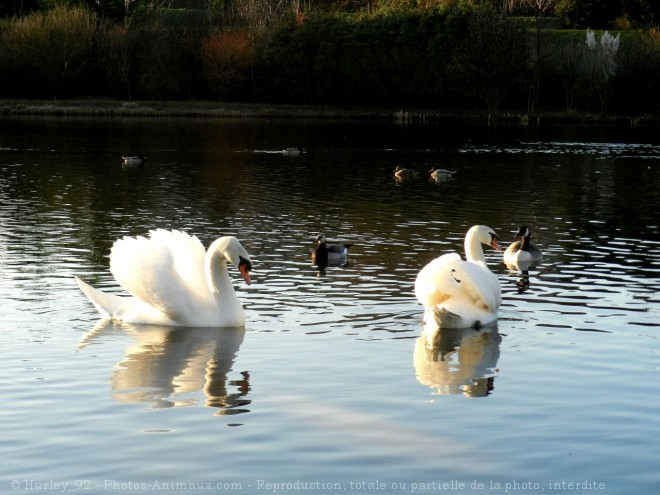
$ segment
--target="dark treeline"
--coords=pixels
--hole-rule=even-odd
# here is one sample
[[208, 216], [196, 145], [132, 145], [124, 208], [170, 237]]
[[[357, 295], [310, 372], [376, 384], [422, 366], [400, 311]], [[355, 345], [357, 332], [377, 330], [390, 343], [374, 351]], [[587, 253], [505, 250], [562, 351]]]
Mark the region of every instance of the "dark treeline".
[[298, 1], [268, 5], [268, 1], [188, 0], [188, 4], [125, 2], [60, 3], [54, 4], [0, 1], [0, 98], [64, 98], [99, 97], [164, 100], [215, 99], [226, 101], [340, 105], [421, 107], [446, 110], [479, 109], [531, 112], [542, 111], [612, 112], [654, 116], [660, 114], [660, 31], [653, 26], [660, 20], [660, 3], [653, 0], [611, 0], [600, 2], [573, 0], [441, 0], [424, 4], [414, 0], [394, 0], [380, 4], [355, 1], [303, 4]]

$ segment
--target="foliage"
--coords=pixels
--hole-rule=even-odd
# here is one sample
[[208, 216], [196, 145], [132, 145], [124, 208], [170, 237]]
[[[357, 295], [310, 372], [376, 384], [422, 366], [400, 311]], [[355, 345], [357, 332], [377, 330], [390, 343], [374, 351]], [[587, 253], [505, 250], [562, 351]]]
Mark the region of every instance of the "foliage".
[[[454, 109], [477, 107], [523, 111], [565, 109], [660, 113], [660, 36], [656, 30], [604, 34], [589, 31], [589, 45], [584, 30], [553, 29], [513, 18], [481, 1], [447, 0], [433, 7], [398, 9], [382, 7], [374, 12], [350, 14], [307, 13], [303, 16], [286, 15], [270, 27], [257, 29], [221, 29], [214, 33], [196, 9], [196, 20], [169, 9], [143, 22], [111, 23], [80, 6], [60, 7], [0, 22], [0, 97], [53, 97], [108, 96], [116, 98], [165, 99], [220, 98], [225, 100]], [[185, 27], [177, 23], [186, 16]]]
[[621, 19], [626, 19], [628, 24], [633, 27], [649, 27], [660, 23], [660, 2], [653, 0], [559, 0], [555, 11], [556, 15], [562, 19], [567, 26], [580, 28], [607, 29], [613, 27], [615, 23], [621, 24]]
[[617, 58], [620, 40], [620, 34], [615, 37], [606, 31], [602, 34], [599, 43], [596, 39], [595, 33], [591, 30], [587, 29], [582, 71], [583, 75], [587, 81], [592, 93], [596, 96], [600, 104], [600, 112], [604, 112], [612, 94], [612, 80], [616, 74], [618, 69]]
[[522, 79], [527, 65], [527, 48], [525, 34], [514, 22], [487, 6], [471, 7], [463, 2], [453, 2], [438, 8], [421, 11], [381, 11], [375, 14], [356, 16], [326, 16], [310, 19], [301, 26], [289, 25], [275, 31], [261, 46], [256, 79], [263, 97], [287, 101], [310, 103], [352, 103], [367, 102], [378, 105], [396, 101], [403, 104], [446, 105], [448, 101], [469, 103], [480, 97], [490, 109], [496, 109]]
[[465, 35], [458, 42], [451, 67], [451, 73], [458, 87], [482, 99], [491, 111], [497, 110], [515, 84], [522, 82], [528, 67], [526, 35], [513, 21], [499, 14], [491, 7], [481, 7], [476, 9], [468, 16]]
[[81, 84], [95, 57], [95, 42], [98, 25], [96, 17], [86, 9], [81, 7], [65, 7], [61, 6], [44, 13], [36, 13], [5, 24], [2, 33], [0, 56], [0, 67], [13, 83], [10, 91], [20, 94], [25, 93], [33, 95], [53, 97], [66, 96]]
[[203, 69], [203, 74], [211, 90], [223, 99], [233, 99], [241, 96], [245, 97], [249, 86], [249, 73], [254, 57], [254, 44], [248, 32], [217, 32], [202, 41], [201, 54]]
[[626, 38], [627, 43], [623, 44], [619, 56], [620, 65], [619, 70], [619, 86], [623, 90], [612, 96], [618, 96], [616, 103], [621, 107], [636, 115], [648, 112], [652, 109], [660, 109], [660, 30], [652, 29], [645, 32], [636, 33]]

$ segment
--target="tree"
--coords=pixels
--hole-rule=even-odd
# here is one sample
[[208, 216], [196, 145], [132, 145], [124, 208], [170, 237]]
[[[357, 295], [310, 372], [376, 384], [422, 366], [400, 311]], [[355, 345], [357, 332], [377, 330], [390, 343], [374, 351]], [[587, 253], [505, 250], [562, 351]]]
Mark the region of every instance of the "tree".
[[491, 6], [478, 6], [469, 14], [467, 22], [467, 31], [457, 44], [450, 70], [459, 91], [480, 97], [490, 111], [496, 111], [515, 85], [523, 80], [528, 70], [527, 43], [524, 31], [515, 21], [500, 14]]
[[559, 0], [517, 0], [535, 12], [536, 16], [536, 28], [534, 50], [533, 50], [531, 63], [532, 67], [532, 78], [529, 87], [528, 106], [528, 110], [535, 111], [538, 103], [539, 93], [540, 93], [542, 56], [541, 53], [541, 21], [550, 11], [554, 9]]

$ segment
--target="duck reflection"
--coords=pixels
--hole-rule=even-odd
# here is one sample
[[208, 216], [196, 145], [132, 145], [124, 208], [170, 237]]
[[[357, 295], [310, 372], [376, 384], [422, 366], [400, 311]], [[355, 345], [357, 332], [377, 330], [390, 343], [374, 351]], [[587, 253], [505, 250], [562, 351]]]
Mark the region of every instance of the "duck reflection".
[[249, 372], [240, 372], [240, 379], [228, 380], [238, 350], [244, 338], [245, 328], [194, 328], [155, 326], [135, 326], [104, 321], [82, 338], [80, 347], [86, 346], [93, 340], [109, 334], [124, 333], [133, 337], [134, 342], [125, 349], [123, 358], [117, 365], [110, 379], [113, 399], [123, 403], [149, 403], [153, 409], [196, 405], [201, 402], [194, 392], [202, 391], [204, 395], [204, 405], [219, 409], [218, 415], [238, 414], [249, 411], [245, 407], [251, 402], [247, 397], [250, 389]]
[[435, 394], [440, 395], [462, 394], [468, 397], [485, 397], [494, 389], [494, 371], [500, 354], [499, 347], [501, 339], [496, 326], [479, 329], [441, 329], [430, 343], [425, 335], [417, 339], [413, 359], [417, 378], [420, 383], [436, 390]]
[[529, 270], [537, 266], [539, 262], [527, 261], [523, 261], [511, 262], [509, 261], [504, 263], [508, 269], [515, 274], [519, 274], [520, 278], [516, 281], [516, 285], [519, 293], [523, 293], [530, 289], [530, 277]]

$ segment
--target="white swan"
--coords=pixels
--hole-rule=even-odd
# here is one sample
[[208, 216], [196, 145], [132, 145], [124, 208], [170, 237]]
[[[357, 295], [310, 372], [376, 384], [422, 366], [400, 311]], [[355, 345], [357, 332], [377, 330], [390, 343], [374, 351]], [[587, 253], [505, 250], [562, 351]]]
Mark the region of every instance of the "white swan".
[[226, 267], [228, 261], [238, 268], [247, 284], [251, 282], [249, 272], [251, 265], [249, 254], [235, 237], [222, 237], [213, 242], [206, 253], [199, 239], [183, 232], [158, 229], [149, 232], [149, 237], [124, 237], [113, 244], [110, 256], [110, 269], [116, 280], [132, 297], [124, 297], [105, 293], [92, 287], [76, 277], [79, 286], [104, 318], [139, 324], [152, 324], [174, 326], [217, 327], [234, 327], [243, 326], [245, 322], [244, 311], [234, 289]]
[[479, 225], [470, 228], [465, 237], [465, 249], [467, 261], [463, 261], [457, 253], [450, 253], [439, 257], [427, 264], [418, 274], [415, 284], [415, 292], [417, 299], [425, 306], [424, 325], [424, 333], [432, 338], [439, 328], [457, 328], [480, 327], [497, 320], [497, 310], [501, 302], [501, 289], [498, 277], [487, 268], [481, 244], [489, 245], [499, 251], [498, 236], [490, 227]]
[[531, 233], [529, 228], [525, 225], [522, 225], [515, 237], [520, 237], [520, 241], [512, 242], [506, 250], [503, 257], [505, 263], [515, 265], [519, 263], [532, 263], [540, 261], [542, 257], [542, 252], [537, 246], [531, 243]]

